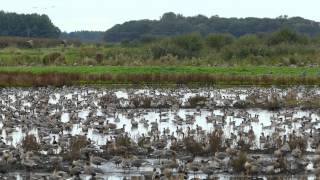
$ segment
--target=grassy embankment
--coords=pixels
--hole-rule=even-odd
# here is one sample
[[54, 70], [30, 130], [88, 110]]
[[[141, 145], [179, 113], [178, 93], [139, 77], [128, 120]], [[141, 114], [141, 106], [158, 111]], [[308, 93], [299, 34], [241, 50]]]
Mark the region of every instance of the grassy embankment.
[[147, 84], [188, 84], [211, 85], [320, 85], [320, 67], [271, 67], [273, 66], [259, 67], [254, 66], [246, 67], [201, 67], [179, 66], [170, 67], [168, 66], [32, 66], [28, 67], [11, 66], [7, 67], [0, 67], [0, 86], [38, 86], [53, 85], [57, 86], [68, 85], [99, 84], [138, 84], [142, 85]]

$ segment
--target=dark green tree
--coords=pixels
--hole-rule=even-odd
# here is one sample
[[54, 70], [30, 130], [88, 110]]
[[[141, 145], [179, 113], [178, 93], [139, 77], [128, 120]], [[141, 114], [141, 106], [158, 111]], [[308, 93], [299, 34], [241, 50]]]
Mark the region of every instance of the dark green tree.
[[53, 25], [53, 24], [47, 15], [31, 14], [23, 14], [11, 13], [7, 13], [3, 11], [0, 11], [0, 35], [5, 36], [11, 36], [30, 37], [53, 38], [58, 38], [60, 35], [60, 29]]
[[237, 37], [239, 37], [247, 34], [266, 33], [277, 31], [285, 27], [287, 27], [299, 33], [311, 35], [317, 35], [320, 31], [319, 23], [311, 20], [304, 19], [300, 17], [290, 17], [283, 16], [280, 18], [270, 19], [272, 18], [224, 18], [217, 16], [208, 17], [201, 15], [190, 17], [185, 17], [181, 15], [170, 12], [171, 13], [166, 13], [158, 20], [148, 20], [132, 21], [117, 25], [106, 31], [104, 39], [108, 42], [120, 42], [124, 40], [134, 41], [135, 40], [139, 40], [146, 34], [153, 36], [174, 36], [196, 32], [200, 33], [202, 36], [206, 36], [211, 33], [229, 33]]
[[225, 46], [228, 45], [232, 44], [234, 40], [234, 36], [230, 35], [232, 34], [222, 33], [212, 33], [208, 35], [206, 39], [206, 42], [208, 46], [217, 50], [218, 51]]

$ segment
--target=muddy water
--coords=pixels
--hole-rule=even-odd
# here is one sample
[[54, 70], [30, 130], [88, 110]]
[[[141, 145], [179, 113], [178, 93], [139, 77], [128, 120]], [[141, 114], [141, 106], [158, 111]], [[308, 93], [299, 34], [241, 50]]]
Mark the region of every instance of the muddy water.
[[[79, 118], [79, 123], [72, 123], [72, 127], [71, 131], [64, 131], [57, 134], [49, 133], [49, 137], [52, 141], [54, 136], [59, 142], [59, 134], [81, 135], [85, 135], [93, 141], [95, 145], [100, 146], [105, 145], [107, 141], [113, 134], [99, 132], [95, 127], [99, 126], [98, 122], [94, 122], [89, 125], [87, 133], [83, 131], [84, 122], [86, 121], [90, 113], [94, 112], [93, 116], [103, 118], [105, 122], [114, 123], [120, 128], [124, 125], [125, 130], [132, 139], [137, 142], [139, 138], [144, 135], [148, 135], [151, 129], [151, 123], [156, 122], [162, 135], [164, 129], [169, 134], [182, 138], [176, 131], [177, 128], [182, 129], [183, 132], [187, 132], [189, 128], [194, 129], [199, 128], [208, 133], [218, 128], [222, 128], [225, 138], [230, 138], [232, 133], [247, 132], [252, 128], [256, 136], [254, 146], [250, 149], [258, 151], [261, 147], [258, 137], [263, 133], [267, 136], [272, 136], [276, 128], [281, 128], [280, 137], [295, 132], [298, 136], [313, 129], [320, 128], [318, 121], [320, 118], [317, 111], [304, 111], [296, 109], [285, 109], [278, 111], [271, 111], [260, 109], [230, 109], [225, 117], [226, 123], [222, 125], [219, 119], [224, 116], [226, 112], [226, 108], [202, 109], [137, 109], [117, 109], [114, 114], [105, 114], [103, 109], [99, 105], [100, 98], [107, 94], [114, 94], [121, 102], [121, 106], [127, 106], [132, 96], [146, 96], [151, 97], [174, 96], [184, 105], [190, 97], [198, 95], [214, 98], [218, 106], [223, 106], [226, 99], [233, 103], [238, 99], [245, 100], [250, 93], [256, 91], [256, 89], [245, 88], [233, 89], [182, 89], [173, 91], [144, 89], [97, 89], [93, 88], [85, 89], [76, 88], [56, 89], [45, 89], [7, 89], [3, 90], [3, 94], [9, 94], [0, 96], [1, 104], [19, 115], [19, 111], [32, 108], [38, 99], [43, 93], [49, 106], [57, 106], [69, 100], [74, 104], [82, 104], [82, 106], [75, 105], [70, 109], [67, 105], [61, 108], [61, 116], [59, 121], [65, 124], [71, 122], [71, 113], [76, 113]], [[26, 134], [34, 134], [40, 142], [39, 131], [42, 130], [35, 126], [26, 129], [18, 124], [14, 128], [10, 130], [3, 126], [3, 119], [6, 119], [5, 114], [1, 114], [0, 127], [2, 130], [3, 141], [7, 144], [17, 147]], [[109, 162], [101, 166], [106, 175], [101, 177], [107, 179], [123, 179], [123, 177], [138, 175], [143, 172], [151, 172], [154, 166], [159, 165], [158, 160], [152, 159], [147, 159], [151, 165], [142, 168], [138, 171], [125, 172], [121, 169], [117, 168], [113, 163]], [[281, 89], [266, 89], [259, 90], [267, 94], [274, 91], [281, 95], [285, 95], [288, 91]], [[311, 119], [312, 128], [302, 128], [301, 121], [307, 118]], [[272, 123], [281, 119], [286, 120], [288, 112], [293, 115], [290, 118], [291, 123]], [[234, 176], [226, 174], [218, 174], [219, 179], [232, 179]], [[308, 142], [307, 151], [312, 152], [315, 150], [311, 148], [311, 138]], [[56, 114], [58, 111], [54, 108], [49, 109], [47, 114]], [[249, 117], [258, 117], [256, 121], [246, 123]], [[206, 121], [209, 116], [216, 119], [216, 123]], [[22, 102], [19, 107], [15, 106], [15, 102], [20, 99]], [[131, 121], [138, 121], [138, 127], [133, 127]], [[311, 173], [313, 169], [311, 161], [307, 168]], [[204, 179], [206, 176], [200, 173], [195, 176]], [[189, 118], [194, 119], [194, 123], [186, 123]], [[183, 119], [181, 124], [176, 123], [177, 119]], [[299, 179], [302, 177], [298, 176], [288, 178], [292, 179]], [[36, 98], [33, 101], [29, 100], [30, 95]], [[308, 179], [316, 179], [311, 175], [307, 175]], [[314, 89], [313, 94], [319, 93], [318, 89]], [[15, 175], [18, 179], [24, 177], [18, 174]], [[129, 117], [127, 113], [132, 113], [134, 117]], [[302, 97], [303, 91], [297, 94]], [[196, 133], [195, 138], [201, 138]], [[236, 148], [236, 143], [231, 145]], [[167, 147], [171, 146], [169, 141]], [[262, 178], [267, 179], [267, 177], [262, 176]], [[190, 174], [190, 178], [194, 177]]]
[[[161, 113], [166, 115], [161, 115], [162, 123], [160, 120], [160, 113], [158, 110], [150, 109], [138, 109], [140, 115], [133, 119], [138, 122], [142, 119], [148, 120], [149, 123], [158, 121], [160, 130], [169, 129], [171, 134], [177, 135], [176, 131], [177, 127], [182, 128], [185, 132], [189, 128], [194, 129], [198, 126], [205, 131], [210, 132], [214, 130], [215, 128], [213, 123], [208, 123], [205, 117], [212, 116], [222, 116], [223, 114], [222, 110], [218, 109], [211, 111], [203, 109], [199, 110], [193, 109], [180, 109], [177, 111], [165, 110]], [[284, 116], [279, 115], [287, 112], [289, 110], [284, 110], [276, 112], [258, 109], [248, 109], [247, 112], [252, 116], [259, 115], [259, 122], [252, 122], [250, 126], [241, 126], [245, 118], [243, 118], [232, 116], [227, 116], [227, 125], [223, 126], [223, 130], [226, 138], [229, 138], [231, 133], [237, 134], [239, 130], [247, 132], [252, 127], [256, 135], [260, 135], [262, 132], [266, 135], [271, 135], [275, 127], [268, 129], [262, 127], [271, 126], [272, 117], [277, 116], [284, 119]], [[151, 128], [150, 126], [146, 127], [143, 123], [139, 123], [137, 128], [133, 127], [131, 123], [127, 123], [132, 120], [123, 113], [119, 112], [116, 114], [120, 121], [116, 121], [114, 117], [105, 117], [106, 122], [108, 119], [110, 123], [115, 123], [120, 127], [125, 125], [125, 130], [136, 142], [143, 134], [147, 135]], [[88, 132], [82, 132], [82, 123], [77, 124], [73, 124], [73, 129], [69, 132], [63, 132], [73, 135], [85, 135], [98, 145], [106, 145], [106, 140], [110, 135], [100, 133], [91, 128], [89, 128]], [[20, 143], [25, 134], [20, 127], [16, 127], [11, 134], [7, 134], [6, 129], [2, 129], [2, 136], [7, 144], [15, 145]], [[312, 117], [312, 122], [316, 122], [320, 119], [319, 115], [310, 111], [304, 111], [298, 110], [293, 113], [293, 118]], [[284, 130], [282, 134], [287, 134], [295, 131], [300, 134], [301, 122], [297, 122], [290, 125], [283, 125]], [[181, 126], [173, 122], [175, 120], [176, 115], [185, 120], [187, 116], [194, 116], [195, 120], [194, 124], [183, 123]], [[69, 122], [69, 113], [63, 113], [60, 121], [65, 123]], [[78, 116], [85, 120], [88, 114], [88, 111], [80, 111]], [[38, 132], [37, 128], [35, 127], [27, 132], [37, 136]], [[234, 109], [235, 114], [244, 111], [242, 110]], [[97, 116], [102, 115], [101, 111], [97, 111]], [[58, 134], [51, 134], [51, 137], [55, 136], [59, 138]], [[259, 144], [259, 139], [256, 137], [256, 143]], [[231, 122], [235, 122], [235, 126], [229, 124]], [[320, 128], [319, 124], [315, 126], [315, 128]], [[0, 128], [2, 128], [2, 124], [0, 124]], [[312, 152], [312, 149], [308, 150]], [[238, 127], [240, 128], [233, 128]]]

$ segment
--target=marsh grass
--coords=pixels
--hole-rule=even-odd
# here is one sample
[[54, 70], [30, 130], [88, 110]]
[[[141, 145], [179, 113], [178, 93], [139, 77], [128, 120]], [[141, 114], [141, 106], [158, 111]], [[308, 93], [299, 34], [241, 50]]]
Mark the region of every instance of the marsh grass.
[[[208, 86], [215, 85], [255, 85], [259, 86], [280, 85], [320, 85], [320, 76], [316, 75], [320, 68], [310, 68], [307, 70], [304, 68], [295, 68], [285, 67], [281, 68], [275, 67], [266, 68], [260, 67], [217, 67], [213, 68], [209, 67], [195, 67], [183, 66], [179, 67], [157, 66], [151, 67], [147, 66], [125, 67], [103, 66], [44, 66], [22, 67], [9, 66], [11, 67], [0, 67], [0, 86], [44, 86], [51, 85], [55, 86], [72, 85], [97, 84], [120, 84], [143, 85], [164, 85], [168, 84], [185, 85], [204, 85]], [[273, 71], [275, 75], [264, 75], [268, 71]], [[306, 70], [306, 75], [301, 77], [300, 72]]]
[[206, 101], [207, 101], [207, 98], [203, 96], [197, 95], [192, 97], [191, 97], [187, 100], [190, 106], [190, 107], [194, 108], [200, 106], [198, 107], [202, 107], [204, 106]]
[[69, 149], [66, 154], [64, 154], [63, 158], [70, 161], [77, 160], [80, 158], [81, 149], [87, 146], [89, 143], [86, 137], [84, 136], [75, 136], [77, 137], [72, 137], [70, 141], [69, 148]]
[[247, 160], [247, 154], [244, 152], [240, 152], [238, 156], [234, 159], [231, 161], [231, 165], [233, 168], [235, 172], [245, 172], [245, 164]]
[[210, 151], [213, 153], [215, 153], [223, 149], [222, 145], [223, 141], [223, 132], [215, 131], [210, 135], [209, 143], [210, 145]]
[[23, 148], [25, 152], [32, 151], [39, 151], [41, 146], [40, 145], [37, 141], [36, 137], [34, 135], [30, 134], [31, 135], [27, 135], [23, 138], [22, 143], [22, 148]]
[[282, 85], [320, 85], [320, 78], [316, 77], [305, 77], [301, 78], [293, 76], [281, 77], [273, 77], [265, 81], [259, 76], [237, 76], [239, 75], [231, 76], [225, 75], [203, 74], [152, 74], [148, 73], [138, 74], [120, 74], [122, 73], [114, 74], [110, 73], [102, 74], [71, 73], [50, 72], [44, 73], [20, 72], [16, 72], [0, 72], [0, 86], [4, 87], [9, 86], [45, 86], [50, 85], [54, 86], [73, 85], [98, 84], [107, 84], [148, 85], [157, 85], [176, 84], [208, 86], [215, 85], [254, 85], [259, 86]]
[[152, 99], [151, 97], [138, 96], [138, 97], [131, 98], [130, 100], [130, 104], [132, 104], [137, 108], [149, 108], [151, 107], [151, 103]]
[[203, 148], [202, 144], [194, 139], [194, 137], [190, 136], [185, 138], [183, 139], [185, 140], [183, 140], [187, 151], [192, 154], [195, 155], [199, 155], [203, 153]]

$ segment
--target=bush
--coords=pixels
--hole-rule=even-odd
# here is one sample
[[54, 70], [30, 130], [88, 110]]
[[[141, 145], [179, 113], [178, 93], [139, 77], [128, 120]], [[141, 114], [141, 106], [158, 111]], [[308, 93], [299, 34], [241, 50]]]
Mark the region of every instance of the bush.
[[186, 53], [181, 55], [182, 58], [189, 57], [187, 58], [195, 57], [199, 56], [201, 50], [203, 46], [202, 39], [200, 35], [198, 34], [192, 33], [194, 34], [189, 34], [178, 36], [175, 38], [173, 38], [173, 43], [180, 48]]
[[96, 62], [99, 64], [101, 64], [104, 58], [104, 55], [101, 53], [97, 53], [95, 57]]
[[69, 150], [67, 152], [64, 157], [65, 160], [70, 160], [70, 161], [74, 160], [78, 160], [80, 157], [80, 153], [82, 148], [86, 147], [89, 143], [86, 136], [76, 136], [71, 138], [69, 146]]
[[184, 139], [184, 143], [187, 151], [194, 155], [198, 155], [202, 153], [203, 153], [203, 148], [201, 143], [196, 141], [193, 137], [187, 137]]
[[171, 42], [172, 41], [168, 39], [164, 39], [166, 40], [163, 40], [158, 43], [152, 45], [151, 48], [151, 52], [154, 59], [160, 59], [161, 57], [168, 56], [176, 56], [179, 58], [185, 56], [185, 52], [180, 48]]
[[196, 34], [186, 34], [188, 35], [183, 35], [179, 36], [169, 39], [165, 39], [155, 44], [151, 47], [151, 51], [153, 56], [155, 59], [159, 59], [161, 57], [169, 55], [176, 56], [180, 59], [196, 57], [200, 55], [200, 52], [203, 46], [202, 40], [200, 35]]
[[58, 64], [63, 64], [67, 63], [65, 61], [65, 56], [60, 53], [56, 52], [52, 53], [51, 53], [45, 56], [44, 56], [43, 60], [43, 64], [45, 65]]
[[221, 133], [217, 130], [213, 132], [210, 136], [209, 142], [210, 146], [210, 151], [214, 153], [215, 153], [222, 149], [223, 136], [223, 131], [221, 131], [222, 133]]
[[24, 151], [28, 152], [26, 151], [36, 151], [40, 150], [40, 146], [41, 147], [39, 143], [37, 141], [35, 136], [31, 134], [32, 135], [26, 135], [22, 141], [22, 149], [23, 147]]
[[199, 106], [204, 106], [206, 101], [207, 101], [207, 98], [203, 96], [198, 95], [191, 97], [187, 100], [191, 108], [192, 106], [193, 108]]
[[252, 47], [257, 46], [257, 45], [262, 43], [262, 42], [261, 38], [260, 40], [258, 36], [254, 34], [249, 34], [251, 35], [245, 35], [238, 38], [236, 42], [237, 46], [241, 47], [242, 46], [247, 46]]
[[292, 30], [287, 28], [285, 28], [272, 34], [268, 40], [268, 44], [271, 45], [275, 45], [283, 43], [300, 43], [305, 44], [303, 43], [308, 43], [309, 40], [307, 36], [300, 36], [299, 34]]
[[97, 51], [98, 51], [96, 47], [92, 46], [83, 46], [85, 47], [81, 47], [80, 50], [80, 57], [83, 58], [89, 57], [90, 58], [94, 58], [97, 53]]
[[225, 46], [228, 45], [232, 44], [234, 40], [234, 36], [230, 35], [232, 34], [222, 33], [211, 33], [213, 34], [209, 34], [206, 39], [206, 42], [208, 46], [217, 50], [218, 51]]
[[247, 160], [247, 154], [243, 152], [240, 152], [239, 156], [235, 159], [231, 161], [231, 166], [232, 166], [234, 171], [237, 172], [244, 172], [245, 170], [245, 164]]

